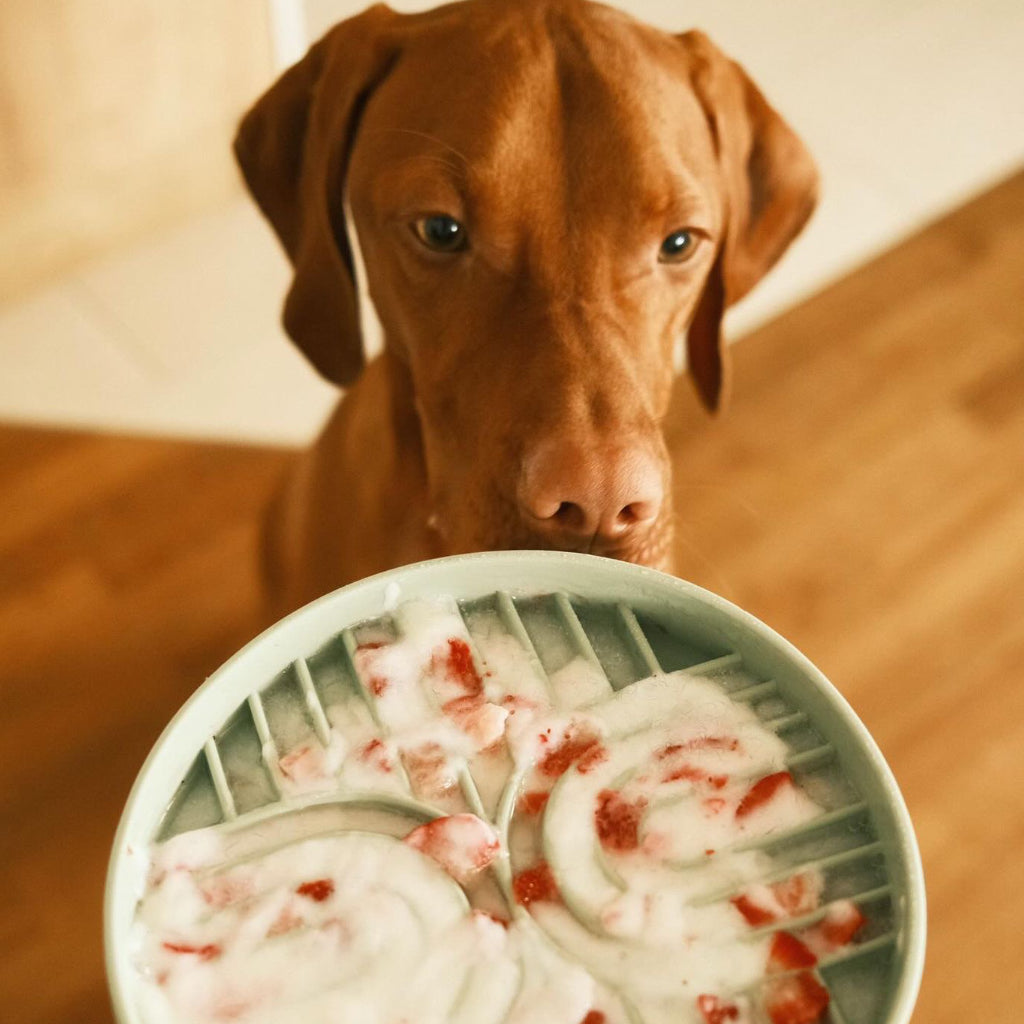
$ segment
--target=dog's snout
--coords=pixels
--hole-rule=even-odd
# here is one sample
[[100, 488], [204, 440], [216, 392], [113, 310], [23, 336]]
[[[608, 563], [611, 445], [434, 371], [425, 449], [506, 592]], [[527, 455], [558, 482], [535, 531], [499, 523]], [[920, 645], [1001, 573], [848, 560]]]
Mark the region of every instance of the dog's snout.
[[591, 538], [609, 540], [621, 539], [656, 519], [665, 499], [662, 467], [654, 457], [639, 449], [582, 451], [573, 446], [550, 444], [538, 449], [526, 459], [520, 481], [518, 497], [522, 513], [527, 522], [556, 541], [561, 537], [574, 540]]

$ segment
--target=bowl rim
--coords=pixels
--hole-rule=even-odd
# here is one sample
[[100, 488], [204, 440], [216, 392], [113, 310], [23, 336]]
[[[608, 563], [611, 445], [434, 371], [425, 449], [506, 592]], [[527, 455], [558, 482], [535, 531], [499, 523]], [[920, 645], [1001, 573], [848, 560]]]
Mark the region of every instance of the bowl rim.
[[[266, 628], [229, 658], [197, 687], [166, 725], [141, 766], [124, 805], [114, 837], [106, 876], [103, 907], [104, 961], [114, 1015], [119, 1024], [145, 1024], [129, 997], [130, 964], [124, 954], [127, 930], [122, 917], [134, 908], [140, 891], [142, 858], [132, 858], [136, 845], [148, 845], [167, 802], [155, 809], [147, 803], [182, 760], [169, 755], [180, 735], [202, 723], [220, 720], [238, 705], [235, 693], [251, 690], [253, 668], [270, 660], [281, 667], [312, 651], [348, 624], [381, 614], [394, 605], [397, 590], [403, 597], [450, 593], [461, 598], [458, 585], [443, 586], [450, 573], [482, 577], [481, 594], [503, 589], [525, 594], [559, 590], [579, 592], [574, 577], [588, 577], [588, 589], [597, 590], [599, 584], [699, 606], [715, 618], [732, 625], [785, 660], [809, 680], [829, 711], [838, 716], [873, 769], [896, 827], [895, 853], [905, 870], [907, 889], [899, 954], [903, 964], [884, 1024], [909, 1024], [923, 976], [927, 929], [926, 891], [922, 861], [908, 810], [892, 771], [874, 739], [841, 693], [805, 655], [767, 624], [726, 599], [695, 584], [651, 568], [593, 555], [556, 551], [515, 550], [454, 555], [401, 566], [349, 584], [312, 601]], [[501, 577], [510, 575], [519, 581], [503, 587]], [[273, 678], [262, 668], [257, 678]], [[189, 765], [198, 748], [190, 747]]]

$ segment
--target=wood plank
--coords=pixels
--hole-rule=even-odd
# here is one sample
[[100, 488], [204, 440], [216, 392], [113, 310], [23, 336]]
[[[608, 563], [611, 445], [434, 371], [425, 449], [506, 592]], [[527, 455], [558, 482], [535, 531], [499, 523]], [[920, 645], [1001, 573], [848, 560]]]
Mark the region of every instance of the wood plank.
[[[1024, 767], [1024, 473], [1024, 303], [1024, 175], [1019, 175], [742, 342], [734, 351], [735, 392], [729, 413], [709, 421], [681, 382], [669, 426], [677, 444], [676, 489], [682, 574], [730, 598], [782, 631], [833, 679], [874, 733], [900, 781], [918, 829], [930, 889], [930, 956], [916, 1019], [933, 1024], [1015, 1024], [1020, 1012], [1011, 990], [1023, 955], [1024, 803], [1017, 784]], [[101, 886], [113, 831], [131, 781], [160, 730], [196, 685], [263, 625], [256, 562], [258, 520], [267, 494], [294, 457], [286, 452], [11, 429], [0, 429], [0, 702], [0, 882], [6, 895], [0, 922], [0, 979], [5, 1018], [29, 1024], [109, 1020], [100, 946]]]

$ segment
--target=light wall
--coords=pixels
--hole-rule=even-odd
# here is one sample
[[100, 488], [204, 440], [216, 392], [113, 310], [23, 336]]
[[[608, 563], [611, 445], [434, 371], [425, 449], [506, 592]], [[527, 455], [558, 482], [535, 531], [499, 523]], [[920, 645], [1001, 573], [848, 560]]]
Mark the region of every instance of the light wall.
[[[632, 1], [628, 9], [674, 31], [699, 26], [742, 63], [807, 141], [823, 172], [824, 198], [810, 226], [768, 278], [730, 314], [730, 332], [737, 337], [1024, 164], [1024, 4], [1017, 0], [779, 0]], [[0, 305], [0, 419], [101, 429], [292, 444], [311, 440], [337, 397], [289, 344], [278, 324], [289, 272], [277, 242], [249, 199], [238, 193], [224, 205], [75, 268], [47, 286]], [[189, 103], [142, 104], [151, 75], [111, 82], [110, 96], [131, 114], [144, 108], [160, 116], [136, 137], [106, 137], [95, 159], [117, 162], [136, 142], [154, 137], [185, 139], [194, 159], [210, 161], [208, 187], [226, 179], [237, 190], [227, 150], [235, 118], [278, 74], [269, 58], [261, 72], [232, 76], [216, 63], [235, 59], [232, 47], [194, 46], [191, 29], [181, 42], [194, 59], [186, 85]], [[330, 22], [362, 6], [333, 0], [133, 0], [109, 9], [179, 26], [222, 3], [239, 17], [238, 40], [263, 31], [265, 53], [275, 52], [278, 68]], [[77, 239], [77, 162], [88, 179], [88, 158], [71, 154], [69, 145], [55, 216], [44, 238], [59, 249]], [[92, 223], [116, 232], [121, 209], [132, 205], [132, 188], [112, 178]], [[7, 0], [0, 8], [0, 30], [11, 25], [11, 10], [30, 20], [57, 6], [55, 1]], [[117, 49], [94, 24], [83, 29], [84, 55], [91, 47], [113, 60]], [[167, 186], [158, 169], [133, 187], [154, 188], [171, 203], [188, 196]], [[21, 213], [2, 203], [0, 237], [11, 237]], [[59, 121], [42, 127], [49, 153], [62, 154]], [[201, 112], [211, 113], [212, 134], [189, 134]], [[67, 0], [64, 9], [100, 7], [110, 0]], [[11, 150], [0, 150], [0, 182], [10, 173]], [[393, 7], [408, 11], [429, 6], [423, 1], [394, 0]], [[27, 99], [13, 109], [27, 121], [35, 114]], [[0, 55], [23, 42], [0, 34]]]

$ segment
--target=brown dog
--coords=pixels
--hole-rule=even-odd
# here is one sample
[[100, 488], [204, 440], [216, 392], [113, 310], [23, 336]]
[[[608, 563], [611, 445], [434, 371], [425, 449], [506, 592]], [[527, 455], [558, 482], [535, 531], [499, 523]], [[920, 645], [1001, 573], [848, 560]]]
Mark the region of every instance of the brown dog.
[[[743, 72], [699, 32], [668, 36], [609, 8], [576, 0], [473, 0], [406, 17], [379, 5], [331, 30], [257, 102], [241, 124], [235, 148], [248, 185], [295, 267], [283, 318], [288, 333], [323, 375], [349, 390], [278, 505], [274, 518], [276, 595], [283, 610], [373, 571], [444, 553], [516, 547], [582, 549], [669, 569], [672, 525], [668, 458], [660, 425], [669, 404], [676, 344], [685, 336], [690, 370], [705, 405], [717, 409], [723, 394], [721, 315], [769, 269], [807, 220], [815, 202], [816, 170], [804, 147]], [[343, 208], [346, 195], [385, 337], [384, 352], [364, 368], [352, 254]]]

